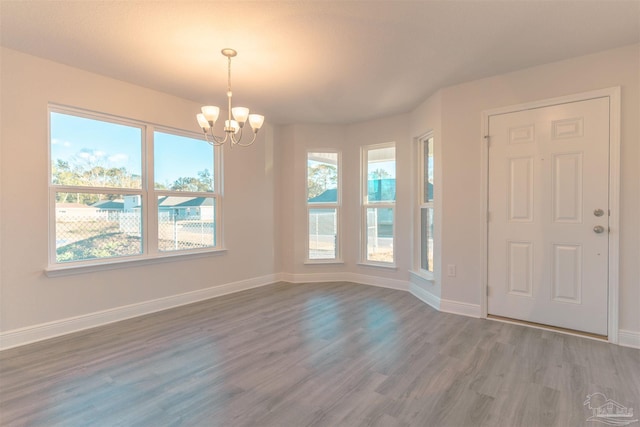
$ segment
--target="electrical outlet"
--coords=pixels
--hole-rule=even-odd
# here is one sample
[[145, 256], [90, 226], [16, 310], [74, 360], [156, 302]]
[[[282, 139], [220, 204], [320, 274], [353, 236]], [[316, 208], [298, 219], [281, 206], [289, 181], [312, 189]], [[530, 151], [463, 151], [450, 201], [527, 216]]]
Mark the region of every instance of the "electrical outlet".
[[454, 264], [448, 264], [447, 267], [447, 276], [451, 277], [455, 277], [456, 275], [456, 265]]

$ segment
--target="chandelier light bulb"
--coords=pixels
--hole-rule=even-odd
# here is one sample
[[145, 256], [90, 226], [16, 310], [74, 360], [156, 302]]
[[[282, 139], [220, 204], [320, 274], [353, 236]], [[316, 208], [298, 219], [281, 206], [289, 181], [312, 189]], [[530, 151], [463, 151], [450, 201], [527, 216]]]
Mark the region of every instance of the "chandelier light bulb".
[[197, 120], [200, 127], [204, 130], [206, 130], [210, 128], [210, 125], [204, 114], [200, 113], [202, 114], [197, 114]]
[[216, 106], [203, 106], [201, 109], [203, 114], [207, 121], [211, 123], [212, 122], [215, 124], [219, 116], [220, 109]]
[[240, 125], [241, 127], [245, 123], [249, 115], [249, 109], [244, 107], [235, 107], [232, 109], [232, 113], [234, 118]]
[[250, 114], [249, 117], [249, 123], [253, 130], [256, 132], [261, 128], [263, 124], [265, 119], [263, 115], [255, 114]]
[[228, 128], [229, 129], [235, 134], [240, 130], [240, 126], [238, 122], [235, 120], [226, 120], [225, 123], [225, 132]]

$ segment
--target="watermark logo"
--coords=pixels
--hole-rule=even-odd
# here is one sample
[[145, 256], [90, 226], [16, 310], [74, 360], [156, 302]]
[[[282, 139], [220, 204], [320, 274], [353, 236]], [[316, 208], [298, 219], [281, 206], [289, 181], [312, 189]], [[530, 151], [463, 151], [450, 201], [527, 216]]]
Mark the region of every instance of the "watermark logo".
[[613, 400], [608, 398], [602, 393], [597, 392], [595, 393], [589, 394], [583, 404], [585, 406], [592, 411], [592, 415], [586, 421], [594, 421], [613, 426], [625, 426], [633, 423], [638, 422], [638, 417], [634, 419], [633, 412], [633, 408], [628, 408]]

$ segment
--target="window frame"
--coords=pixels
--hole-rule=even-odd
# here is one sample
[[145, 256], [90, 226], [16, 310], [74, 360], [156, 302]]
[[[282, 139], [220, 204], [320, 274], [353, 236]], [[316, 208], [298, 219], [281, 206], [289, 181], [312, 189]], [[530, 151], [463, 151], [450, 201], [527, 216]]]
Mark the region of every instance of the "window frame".
[[[304, 264], [339, 264], [343, 263], [342, 256], [341, 215], [342, 199], [342, 154], [340, 150], [325, 148], [319, 148], [317, 149], [307, 149], [305, 157], [305, 190], [306, 222], [305, 255]], [[336, 154], [337, 184], [336, 182], [337, 195], [336, 202], [331, 202], [309, 203], [308, 187], [309, 171], [308, 163], [310, 153]], [[336, 235], [335, 258], [319, 259], [313, 259], [309, 257], [310, 251], [310, 246], [309, 242], [310, 234], [309, 220], [310, 216], [311, 209], [336, 209]]]
[[[216, 245], [211, 247], [179, 250], [175, 251], [158, 251], [158, 230], [157, 199], [159, 190], [155, 190], [154, 175], [154, 132], [160, 132], [199, 140], [206, 142], [201, 133], [184, 130], [81, 108], [49, 103], [47, 107], [48, 139], [47, 146], [48, 232], [48, 249], [46, 273], [50, 277], [87, 271], [95, 271], [118, 268], [124, 265], [134, 265], [160, 262], [172, 259], [194, 256], [198, 257], [210, 254], [226, 252], [223, 239], [222, 214], [222, 149], [213, 145], [213, 166], [214, 192], [160, 191], [181, 196], [214, 198], [216, 205], [214, 217], [216, 229]], [[52, 178], [52, 152], [51, 113], [56, 113], [109, 123], [137, 128], [141, 130], [141, 185], [140, 189], [110, 187], [73, 186], [54, 184]], [[97, 193], [111, 193], [140, 196], [141, 204], [141, 242], [142, 250], [140, 254], [128, 256], [119, 256], [62, 262], [56, 261], [56, 196], [57, 192]]]
[[[169, 254], [203, 252], [221, 250], [224, 246], [223, 232], [221, 223], [222, 213], [222, 172], [221, 174], [222, 166], [221, 157], [222, 151], [221, 146], [212, 146], [213, 160], [213, 192], [197, 192], [187, 191], [165, 190], [155, 188], [155, 179], [149, 179], [149, 206], [153, 206], [155, 214], [150, 213], [153, 218], [149, 218], [152, 225], [154, 239], [150, 242], [151, 248], [155, 253], [164, 255]], [[184, 249], [172, 251], [161, 251], [158, 247], [159, 226], [158, 215], [158, 196], [198, 197], [213, 198], [214, 202], [215, 245], [210, 247], [190, 249]], [[194, 139], [206, 142], [201, 133], [182, 130], [159, 125], [155, 125], [150, 133], [152, 141], [148, 144], [150, 148], [147, 159], [151, 170], [149, 174], [149, 178], [155, 178], [153, 171], [154, 171], [155, 153], [153, 145], [155, 140], [154, 136], [156, 132]]]
[[[417, 138], [419, 166], [418, 167], [419, 182], [416, 207], [417, 229], [415, 236], [415, 270], [422, 276], [431, 280], [435, 277], [436, 269], [435, 256], [436, 258], [436, 241], [435, 237], [436, 221], [436, 203], [435, 199], [436, 193], [436, 176], [435, 172], [436, 166], [436, 161], [435, 139], [433, 131], [430, 131]], [[434, 231], [431, 237], [433, 241], [433, 258], [430, 270], [422, 268], [422, 225], [421, 221], [423, 209], [431, 209], [432, 215], [431, 229]], [[425, 200], [425, 182], [427, 182], [428, 172], [428, 165], [425, 165], [426, 150], [428, 149], [428, 144], [431, 146], [433, 162], [433, 167], [431, 171], [434, 180], [431, 200]]]
[[[361, 181], [360, 185], [361, 189], [360, 240], [360, 259], [359, 264], [367, 266], [373, 266], [393, 269], [397, 268], [396, 259], [396, 241], [397, 237], [396, 216], [396, 200], [392, 201], [385, 201], [369, 202], [368, 197], [368, 186], [369, 182], [368, 169], [368, 155], [369, 151], [387, 148], [394, 148], [394, 160], [397, 169], [397, 146], [395, 142], [387, 142], [384, 143], [361, 146], [361, 164], [360, 169]], [[368, 235], [367, 210], [370, 208], [390, 208], [392, 212], [392, 229], [393, 233], [392, 238], [393, 258], [393, 262], [377, 261], [368, 259]], [[395, 189], [397, 195], [397, 172], [396, 177]]]

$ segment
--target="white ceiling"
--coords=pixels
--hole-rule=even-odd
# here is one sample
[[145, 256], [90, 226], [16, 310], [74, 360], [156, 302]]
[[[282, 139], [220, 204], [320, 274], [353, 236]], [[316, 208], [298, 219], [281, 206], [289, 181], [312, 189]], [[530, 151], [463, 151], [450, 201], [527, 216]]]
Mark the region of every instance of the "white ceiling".
[[207, 104], [224, 106], [226, 86], [226, 60], [219, 51], [227, 46], [239, 51], [231, 66], [235, 105], [245, 105], [274, 123], [350, 123], [409, 111], [441, 87], [624, 45], [640, 42], [640, 0], [560, 1], [481, 0], [469, 1], [229, 1], [0, 1], [1, 42], [3, 46]]

